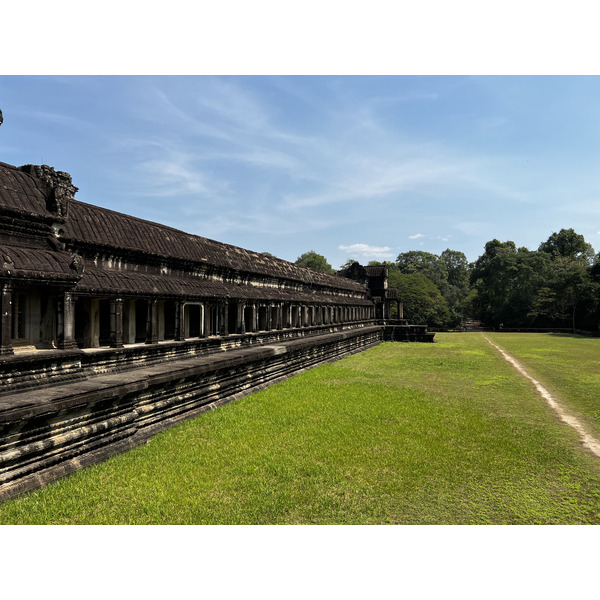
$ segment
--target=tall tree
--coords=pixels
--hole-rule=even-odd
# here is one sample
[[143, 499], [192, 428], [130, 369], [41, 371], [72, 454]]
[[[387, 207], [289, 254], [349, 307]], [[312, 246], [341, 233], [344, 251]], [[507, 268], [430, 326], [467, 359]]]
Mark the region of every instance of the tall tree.
[[600, 280], [594, 280], [596, 269], [600, 278], [600, 269], [594, 265], [594, 250], [582, 236], [570, 229], [562, 229], [559, 233], [554, 233], [533, 252], [524, 247], [517, 250], [514, 243], [495, 240], [487, 243], [484, 254], [477, 260], [471, 273], [471, 282], [476, 292], [473, 298], [473, 307], [477, 316], [488, 326], [497, 326], [501, 323], [508, 327], [547, 327], [566, 326], [598, 329]]
[[427, 277], [421, 273], [414, 273], [409, 275], [402, 273], [397, 269], [390, 270], [389, 287], [395, 287], [398, 291], [404, 307], [404, 317], [413, 324], [425, 324], [433, 328], [446, 329], [452, 324], [452, 317], [446, 301], [435, 284]]
[[437, 255], [423, 251], [408, 251], [398, 255], [396, 262], [400, 272], [407, 274], [420, 273], [429, 278], [440, 290], [443, 294], [448, 283], [448, 270], [445, 262]]
[[466, 257], [463, 253], [447, 249], [440, 256], [424, 251], [410, 251], [399, 254], [396, 261], [397, 266], [400, 272], [406, 274], [422, 274], [435, 284], [446, 301], [448, 309], [452, 315], [450, 325], [455, 326], [459, 324], [462, 319], [464, 311], [463, 306], [465, 300], [469, 293], [469, 265]]
[[469, 279], [470, 267], [466, 255], [461, 252], [447, 249], [441, 253], [440, 258], [446, 265], [448, 275], [446, 289], [444, 296], [453, 315], [454, 325], [458, 325], [463, 320], [466, 308], [471, 305], [468, 300], [470, 290]]
[[325, 257], [317, 253], [313, 250], [304, 253], [296, 259], [295, 264], [299, 266], [310, 268], [314, 270], [330, 274], [334, 274], [334, 270]]
[[440, 259], [444, 261], [447, 269], [448, 277], [447, 279], [449, 284], [464, 289], [468, 289], [469, 281], [469, 264], [466, 255], [462, 252], [446, 249], [440, 254]]
[[355, 260], [356, 259], [348, 258], [345, 263], [340, 266], [339, 271], [342, 271], [350, 267], [355, 264], [360, 264], [359, 261]]
[[505, 321], [509, 310], [508, 299], [512, 284], [512, 276], [516, 260], [516, 245], [511, 241], [504, 242], [494, 239], [486, 244], [484, 254], [478, 258], [471, 274], [471, 283], [477, 291], [477, 295], [474, 301], [477, 316], [487, 325], [496, 326]]
[[580, 259], [587, 263], [592, 263], [594, 256], [594, 251], [591, 245], [587, 243], [583, 235], [578, 234], [572, 229], [566, 229], [562, 228], [558, 233], [554, 232], [548, 239], [539, 246], [539, 250], [547, 253], [554, 257], [561, 257], [573, 259]]

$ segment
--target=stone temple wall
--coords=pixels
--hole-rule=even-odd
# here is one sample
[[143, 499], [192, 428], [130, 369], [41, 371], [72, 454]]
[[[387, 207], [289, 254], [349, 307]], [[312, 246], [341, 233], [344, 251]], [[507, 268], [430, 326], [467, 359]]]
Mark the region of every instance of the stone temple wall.
[[174, 424], [314, 366], [358, 352], [386, 340], [431, 342], [434, 335], [404, 322], [388, 323], [390, 303], [400, 301], [387, 287], [387, 269], [356, 266], [341, 276], [322, 273], [276, 258], [77, 201], [70, 175], [47, 166], [0, 164], [0, 500], [47, 483], [76, 470], [137, 445]]

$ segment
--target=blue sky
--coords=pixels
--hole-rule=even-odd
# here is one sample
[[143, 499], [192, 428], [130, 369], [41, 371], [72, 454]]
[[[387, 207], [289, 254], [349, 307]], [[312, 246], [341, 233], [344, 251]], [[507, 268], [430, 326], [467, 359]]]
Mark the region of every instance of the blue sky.
[[600, 77], [593, 76], [0, 76], [0, 105], [5, 117], [0, 131], [0, 161], [16, 165], [44, 163], [72, 174], [78, 199], [253, 250], [266, 251], [291, 261], [307, 250], [317, 250], [336, 268], [347, 260], [393, 260], [401, 251], [424, 250], [438, 254], [447, 248], [463, 251], [472, 262], [482, 253], [486, 242], [496, 238], [534, 249], [555, 230], [572, 227], [600, 251]]

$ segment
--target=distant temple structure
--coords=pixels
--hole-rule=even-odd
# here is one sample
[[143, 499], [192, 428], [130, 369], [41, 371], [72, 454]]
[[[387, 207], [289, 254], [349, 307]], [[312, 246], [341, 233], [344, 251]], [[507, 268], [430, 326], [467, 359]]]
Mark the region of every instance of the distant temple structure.
[[[178, 422], [318, 364], [355, 353], [386, 340], [433, 341], [434, 334], [402, 320], [402, 305], [396, 290], [387, 288], [387, 267], [363, 267], [357, 263], [337, 275], [324, 274], [281, 260], [75, 200], [76, 189], [69, 174], [45, 166], [0, 164], [0, 500], [44, 484], [77, 469], [137, 445], [155, 433]], [[398, 318], [390, 320], [392, 306]]]

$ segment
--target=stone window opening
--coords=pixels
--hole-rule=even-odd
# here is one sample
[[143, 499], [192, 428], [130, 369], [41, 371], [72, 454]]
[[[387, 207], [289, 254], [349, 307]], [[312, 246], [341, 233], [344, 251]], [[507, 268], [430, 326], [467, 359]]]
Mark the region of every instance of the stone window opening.
[[244, 309], [244, 324], [246, 332], [253, 332], [255, 331], [253, 315], [254, 315], [254, 307], [251, 305], [247, 305]]
[[177, 304], [174, 300], [159, 302], [159, 341], [174, 340], [176, 336]]
[[9, 334], [11, 346], [33, 346], [37, 349], [49, 349], [57, 346], [57, 305], [55, 295], [42, 288], [28, 288], [12, 292], [10, 302], [10, 329]]
[[28, 306], [28, 297], [22, 293], [12, 293], [12, 324], [11, 322], [12, 341], [13, 345], [27, 342], [28, 332], [27, 322]]
[[268, 306], [260, 305], [258, 313], [258, 325], [259, 331], [266, 331], [269, 329], [268, 318]]
[[289, 303], [285, 303], [283, 304], [282, 315], [282, 328], [291, 328], [292, 326], [290, 318], [291, 308]]
[[240, 324], [238, 324], [238, 313], [239, 309], [238, 307], [238, 303], [230, 303], [228, 307], [228, 328], [227, 326], [228, 333], [233, 334], [240, 333]]
[[220, 334], [220, 306], [216, 304], [209, 305], [208, 312], [207, 335], [210, 336], [216, 336]]
[[184, 338], [198, 338], [203, 336], [203, 317], [204, 307], [202, 303], [186, 303], [184, 306]]
[[100, 347], [106, 346], [110, 346], [111, 342], [111, 330], [110, 307], [110, 299], [100, 299], [99, 304], [99, 310], [98, 315], [99, 319], [98, 342]]
[[148, 300], [135, 300], [135, 343], [145, 343], [147, 338], [148, 304]]

